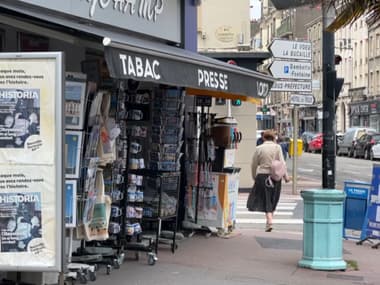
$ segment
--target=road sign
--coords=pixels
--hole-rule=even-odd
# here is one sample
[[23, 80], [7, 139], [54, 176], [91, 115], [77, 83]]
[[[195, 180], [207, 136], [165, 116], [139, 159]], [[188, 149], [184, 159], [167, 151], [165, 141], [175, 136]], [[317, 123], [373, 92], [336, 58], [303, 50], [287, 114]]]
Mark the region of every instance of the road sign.
[[271, 72], [272, 76], [279, 79], [304, 80], [312, 80], [312, 66], [311, 62], [291, 61], [283, 61], [275, 60], [269, 67], [269, 71]]
[[275, 92], [301, 92], [305, 93], [310, 92], [312, 92], [312, 82], [310, 81], [278, 81], [273, 84], [273, 85], [270, 91]]
[[310, 105], [314, 104], [315, 100], [315, 99], [313, 95], [303, 94], [292, 94], [290, 98], [290, 104], [297, 105]]
[[284, 40], [280, 39], [276, 39], [269, 45], [269, 50], [275, 58], [290, 59], [297, 60], [301, 60], [312, 61], [312, 46], [310, 42], [292, 41]]

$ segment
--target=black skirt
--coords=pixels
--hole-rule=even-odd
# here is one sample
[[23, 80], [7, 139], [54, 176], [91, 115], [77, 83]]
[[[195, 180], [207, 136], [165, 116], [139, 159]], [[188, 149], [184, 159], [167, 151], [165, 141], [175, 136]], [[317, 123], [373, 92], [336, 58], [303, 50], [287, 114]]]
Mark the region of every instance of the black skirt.
[[281, 181], [273, 181], [273, 187], [268, 187], [265, 182], [269, 175], [270, 174], [258, 174], [256, 177], [254, 186], [249, 195], [247, 203], [247, 207], [249, 211], [255, 211], [268, 213], [269, 212], [274, 212], [278, 203], [280, 197], [281, 187]]

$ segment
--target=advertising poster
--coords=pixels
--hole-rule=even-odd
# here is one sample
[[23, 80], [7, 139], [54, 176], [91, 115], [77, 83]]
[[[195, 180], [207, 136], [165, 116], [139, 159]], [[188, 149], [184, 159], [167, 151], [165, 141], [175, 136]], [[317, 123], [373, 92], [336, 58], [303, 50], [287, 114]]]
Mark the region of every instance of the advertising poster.
[[54, 173], [54, 169], [48, 166], [39, 166], [37, 172], [34, 166], [8, 166], [0, 165], [0, 265], [15, 266], [33, 266], [47, 268], [54, 266], [56, 257], [55, 253], [57, 248], [56, 239], [57, 226], [56, 221], [57, 217], [55, 209], [55, 194], [52, 190], [55, 183]]
[[39, 122], [40, 112], [40, 89], [10, 89], [0, 88], [0, 97], [1, 101], [0, 110], [0, 148], [25, 148], [25, 143], [28, 139], [30, 137], [34, 135], [38, 136], [40, 133], [40, 126]]
[[27, 271], [46, 272], [51, 271], [58, 272], [62, 270], [62, 239], [64, 220], [62, 205], [64, 172], [63, 167], [63, 139], [63, 72], [62, 53], [56, 52], [48, 53], [0, 53], [0, 271]]
[[368, 221], [367, 232], [367, 236], [378, 238], [380, 238], [380, 164], [374, 164], [373, 167], [372, 185], [372, 189], [370, 193], [370, 198], [368, 210], [367, 215]]
[[37, 59], [19, 60], [0, 59], [0, 163], [45, 164], [54, 164], [54, 154], [55, 138], [54, 133], [55, 123], [54, 119], [56, 77], [54, 60], [44, 60], [39, 63]]
[[41, 193], [37, 192], [23, 193], [15, 193], [12, 192], [8, 193], [0, 193], [0, 240], [1, 246], [0, 250], [2, 253], [9, 252], [24, 252], [31, 250], [30, 245], [41, 239], [41, 218], [42, 220], [41, 211]]

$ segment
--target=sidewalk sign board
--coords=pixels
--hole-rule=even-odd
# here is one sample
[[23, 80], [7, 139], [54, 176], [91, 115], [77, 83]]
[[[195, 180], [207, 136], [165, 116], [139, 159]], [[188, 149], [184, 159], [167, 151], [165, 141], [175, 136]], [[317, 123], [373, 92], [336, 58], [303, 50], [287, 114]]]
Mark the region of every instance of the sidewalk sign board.
[[368, 204], [368, 200], [369, 194], [371, 190], [371, 184], [369, 183], [353, 181], [344, 181], [344, 190], [346, 197], [344, 204], [344, 216], [343, 233], [343, 237], [347, 239], [357, 239], [364, 240], [366, 232], [365, 229], [363, 231], [363, 226], [365, 223], [366, 215]]
[[371, 191], [369, 195], [369, 205], [367, 213], [366, 234], [366, 238], [375, 238], [380, 239], [380, 189], [379, 191], [380, 183], [380, 164], [374, 164], [373, 167], [372, 183], [372, 187]]

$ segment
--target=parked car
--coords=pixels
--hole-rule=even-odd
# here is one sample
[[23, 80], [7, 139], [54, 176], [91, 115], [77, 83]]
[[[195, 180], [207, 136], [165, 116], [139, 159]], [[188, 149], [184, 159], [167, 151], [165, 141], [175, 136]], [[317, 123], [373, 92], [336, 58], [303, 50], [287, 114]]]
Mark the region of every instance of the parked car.
[[353, 151], [353, 156], [356, 158], [360, 157], [364, 157], [366, 159], [370, 159], [370, 155], [372, 148], [372, 146], [380, 142], [380, 133], [367, 133], [365, 134], [364, 134], [358, 139]]
[[354, 149], [356, 145], [357, 141], [362, 135], [367, 134], [371, 134], [376, 133], [376, 130], [371, 128], [363, 127], [353, 127], [348, 129], [346, 133], [344, 135], [342, 140], [338, 145], [337, 155], [347, 155], [350, 157], [354, 156], [353, 155]]
[[308, 147], [308, 151], [311, 152], [321, 152], [323, 143], [323, 134], [321, 133], [319, 133], [315, 135], [309, 143]]
[[301, 134], [301, 138], [303, 143], [303, 150], [304, 152], [308, 152], [309, 142], [310, 144], [310, 142], [317, 133], [308, 131], [306, 131]]
[[370, 160], [373, 160], [380, 159], [380, 142], [379, 142], [372, 146], [372, 148], [370, 154]]

